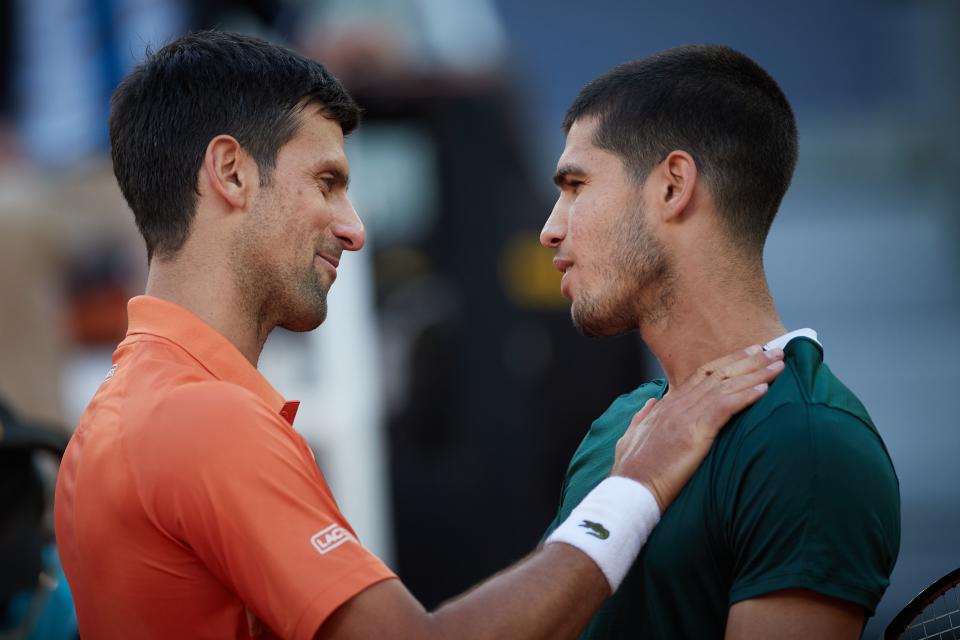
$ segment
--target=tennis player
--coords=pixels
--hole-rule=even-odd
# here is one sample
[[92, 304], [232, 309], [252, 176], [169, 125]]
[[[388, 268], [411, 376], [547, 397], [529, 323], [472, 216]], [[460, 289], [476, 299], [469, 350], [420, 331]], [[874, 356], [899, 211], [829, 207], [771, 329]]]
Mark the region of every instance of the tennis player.
[[[664, 401], [648, 403], [625, 432], [610, 472], [539, 551], [459, 598], [428, 614], [385, 565], [362, 546], [340, 511], [305, 441], [292, 429], [298, 403], [284, 400], [255, 369], [263, 345], [274, 326], [307, 332], [325, 319], [327, 294], [336, 277], [342, 252], [361, 249], [365, 231], [347, 196], [349, 170], [343, 139], [357, 124], [359, 109], [337, 80], [316, 63], [262, 41], [226, 33], [205, 32], [182, 37], [151, 56], [121, 83], [113, 98], [110, 126], [114, 170], [148, 248], [150, 262], [146, 294], [129, 301], [129, 332], [114, 354], [113, 366], [82, 417], [64, 456], [56, 491], [55, 526], [64, 568], [74, 596], [82, 638], [437, 638], [558, 638], [575, 636], [622, 579], [653, 526], [706, 453], [721, 424], [766, 393], [768, 383], [783, 369], [782, 352], [739, 347], [702, 369]], [[423, 535], [444, 535], [433, 526]]]
[[555, 178], [561, 193], [540, 237], [543, 244], [556, 252], [554, 263], [563, 274], [561, 290], [572, 301], [573, 323], [587, 335], [613, 335], [636, 329], [659, 360], [666, 375], [619, 397], [592, 425], [569, 466], [556, 526], [560, 525], [589, 491], [606, 477], [615, 458], [615, 446], [637, 410], [652, 399], [669, 399], [703, 363], [745, 344], [758, 343], [786, 350], [786, 369], [760, 401], [736, 417], [723, 429], [710, 453], [656, 529], [624, 583], [590, 623], [584, 638], [856, 638], [886, 589], [899, 550], [900, 510], [898, 481], [883, 442], [862, 404], [828, 369], [815, 331], [808, 329], [787, 332], [777, 313], [764, 274], [762, 259], [765, 238], [791, 179], [797, 157], [797, 133], [791, 106], [774, 80], [751, 59], [724, 46], [693, 46], [674, 49], [616, 67], [588, 84], [571, 104], [563, 124], [567, 137]]

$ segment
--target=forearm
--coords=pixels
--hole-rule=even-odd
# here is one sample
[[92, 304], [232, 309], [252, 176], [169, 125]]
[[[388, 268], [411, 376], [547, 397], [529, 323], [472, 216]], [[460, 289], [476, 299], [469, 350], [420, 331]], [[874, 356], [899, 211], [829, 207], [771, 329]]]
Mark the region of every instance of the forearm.
[[589, 557], [571, 546], [558, 543], [549, 545], [431, 613], [427, 612], [399, 580], [387, 580], [373, 585], [344, 604], [327, 619], [316, 634], [316, 640], [366, 640], [373, 637], [394, 640], [440, 640], [573, 638], [583, 627], [611, 589], [603, 573]]
[[461, 596], [445, 604], [430, 615], [431, 638], [455, 638], [459, 640], [514, 638], [518, 639], [551, 638], [575, 638], [611, 591], [607, 580], [591, 559], [579, 550], [565, 544], [549, 544], [522, 561], [503, 571]]
[[551, 535], [541, 549], [432, 613], [427, 613], [399, 581], [389, 580], [371, 587], [348, 601], [325, 622], [318, 637], [345, 640], [376, 638], [475, 640], [510, 638], [526, 639], [575, 637], [609, 594], [617, 587], [636, 558], [645, 539], [659, 518], [659, 508], [652, 494], [642, 484], [623, 478], [608, 478], [592, 490]]
[[782, 363], [771, 365], [769, 360], [782, 358], [782, 352], [762, 352], [759, 346], [706, 364], [669, 399], [647, 402], [618, 443], [612, 476], [593, 489], [536, 553], [429, 614], [398, 580], [386, 580], [360, 592], [329, 616], [317, 633], [317, 639], [364, 640], [370, 637], [467, 640], [493, 638], [575, 638], [604, 600], [619, 585], [659, 517], [703, 459], [720, 429], [730, 417], [763, 395], [769, 382], [783, 367]]

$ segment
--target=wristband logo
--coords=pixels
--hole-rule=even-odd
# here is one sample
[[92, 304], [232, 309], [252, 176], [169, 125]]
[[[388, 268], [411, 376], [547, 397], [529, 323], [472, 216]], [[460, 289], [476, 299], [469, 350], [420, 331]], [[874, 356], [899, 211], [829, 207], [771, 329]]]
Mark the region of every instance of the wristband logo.
[[358, 542], [355, 536], [342, 526], [333, 524], [318, 532], [311, 537], [311, 542], [320, 554], [325, 554], [335, 549], [341, 545], [349, 541]]
[[602, 540], [606, 540], [610, 535], [609, 531], [601, 524], [587, 520], [585, 520], [578, 526], [588, 529], [585, 534], [590, 535]]

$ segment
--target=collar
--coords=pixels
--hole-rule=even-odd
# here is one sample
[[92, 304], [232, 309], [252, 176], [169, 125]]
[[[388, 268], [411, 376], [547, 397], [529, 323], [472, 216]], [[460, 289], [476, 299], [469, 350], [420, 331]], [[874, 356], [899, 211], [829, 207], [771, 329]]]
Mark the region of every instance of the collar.
[[126, 341], [137, 335], [153, 335], [174, 343], [192, 356], [202, 366], [219, 380], [232, 383], [247, 389], [259, 397], [273, 410], [280, 414], [291, 424], [298, 408], [299, 402], [285, 402], [283, 398], [229, 340], [188, 310], [172, 302], [151, 296], [142, 295], [132, 298], [128, 303], [128, 315], [129, 321]]
[[794, 338], [803, 337], [810, 339], [823, 349], [822, 345], [819, 341], [816, 331], [808, 328], [795, 330], [778, 337], [764, 345], [764, 350], [783, 348]]

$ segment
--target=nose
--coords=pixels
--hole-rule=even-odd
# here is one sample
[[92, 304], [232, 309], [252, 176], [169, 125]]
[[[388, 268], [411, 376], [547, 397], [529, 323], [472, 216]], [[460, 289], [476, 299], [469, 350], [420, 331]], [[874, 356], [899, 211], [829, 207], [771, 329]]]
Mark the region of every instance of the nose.
[[543, 247], [557, 249], [565, 237], [566, 231], [566, 222], [565, 211], [559, 198], [540, 233], [540, 241]]
[[351, 203], [347, 199], [345, 209], [334, 224], [332, 229], [333, 233], [341, 242], [345, 250], [352, 251], [358, 251], [365, 245], [366, 233], [362, 221]]

